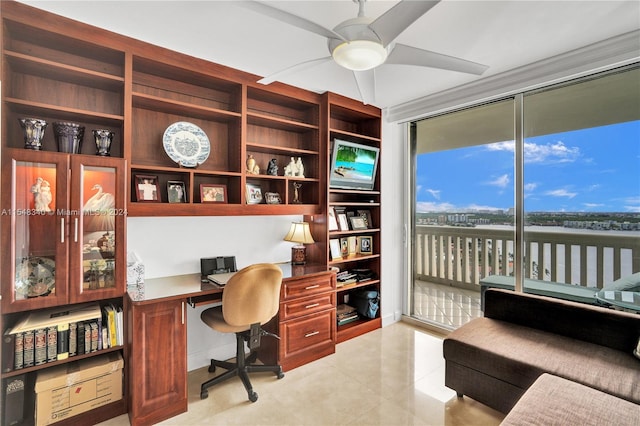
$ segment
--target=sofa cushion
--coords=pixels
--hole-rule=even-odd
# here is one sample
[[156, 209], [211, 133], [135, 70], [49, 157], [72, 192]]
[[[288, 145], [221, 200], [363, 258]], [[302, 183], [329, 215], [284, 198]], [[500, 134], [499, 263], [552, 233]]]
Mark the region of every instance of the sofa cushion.
[[610, 291], [627, 291], [640, 292], [640, 272], [621, 278], [610, 283], [604, 286], [603, 290]]
[[636, 403], [640, 403], [640, 364], [632, 354], [596, 344], [528, 327], [490, 318], [477, 318], [447, 335], [443, 345], [444, 357], [449, 362], [454, 362], [524, 389], [528, 388], [541, 374], [548, 372]]
[[502, 426], [553, 425], [563, 426], [568, 425], [586, 426], [593, 425], [640, 425], [640, 405], [632, 403], [583, 385], [548, 374], [542, 374], [525, 393], [501, 423]]

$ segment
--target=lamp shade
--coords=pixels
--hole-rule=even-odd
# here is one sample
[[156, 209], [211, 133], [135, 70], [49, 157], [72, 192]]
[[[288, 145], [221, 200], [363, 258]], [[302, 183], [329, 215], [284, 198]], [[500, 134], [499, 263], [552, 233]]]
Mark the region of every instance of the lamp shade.
[[362, 71], [372, 69], [384, 63], [387, 57], [387, 51], [380, 43], [368, 40], [351, 40], [353, 41], [343, 43], [334, 48], [332, 55], [335, 61], [340, 65], [345, 68], [356, 71]]
[[311, 244], [315, 242], [311, 234], [308, 222], [293, 222], [288, 233], [284, 238], [285, 242], [286, 241], [303, 244]]

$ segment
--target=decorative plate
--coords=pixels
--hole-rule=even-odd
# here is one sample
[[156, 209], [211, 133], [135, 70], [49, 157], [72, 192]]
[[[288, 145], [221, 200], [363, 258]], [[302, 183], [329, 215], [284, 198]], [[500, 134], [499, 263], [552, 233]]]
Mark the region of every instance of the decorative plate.
[[40, 257], [32, 257], [23, 259], [17, 266], [16, 271], [15, 292], [26, 297], [35, 297], [44, 295], [50, 292], [55, 286], [55, 263], [52, 259]]
[[191, 123], [182, 121], [171, 124], [165, 131], [163, 135], [163, 147], [168, 156], [175, 162], [184, 167], [196, 167], [206, 161], [210, 153], [210, 143], [208, 138], [202, 129]]

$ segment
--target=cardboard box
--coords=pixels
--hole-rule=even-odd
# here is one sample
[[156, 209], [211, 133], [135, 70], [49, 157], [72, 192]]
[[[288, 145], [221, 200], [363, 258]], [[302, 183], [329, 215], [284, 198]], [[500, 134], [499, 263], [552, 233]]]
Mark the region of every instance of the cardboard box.
[[35, 386], [36, 400], [36, 426], [48, 425], [96, 408], [121, 399], [123, 395], [122, 390], [123, 375], [122, 371], [124, 363], [119, 351], [107, 354], [93, 357], [43, 370], [38, 373]]

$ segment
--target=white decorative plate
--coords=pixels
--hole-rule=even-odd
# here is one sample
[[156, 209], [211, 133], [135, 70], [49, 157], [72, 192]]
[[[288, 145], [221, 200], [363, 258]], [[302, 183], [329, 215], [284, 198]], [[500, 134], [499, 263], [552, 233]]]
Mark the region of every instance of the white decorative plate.
[[20, 294], [26, 297], [35, 297], [47, 294], [55, 287], [55, 261], [51, 259], [42, 257], [30, 257], [22, 260], [16, 267], [16, 272], [15, 291]]
[[171, 124], [165, 131], [163, 137], [163, 147], [168, 156], [174, 161], [184, 167], [196, 167], [206, 161], [210, 153], [210, 143], [208, 138], [202, 129], [191, 123], [182, 121]]

